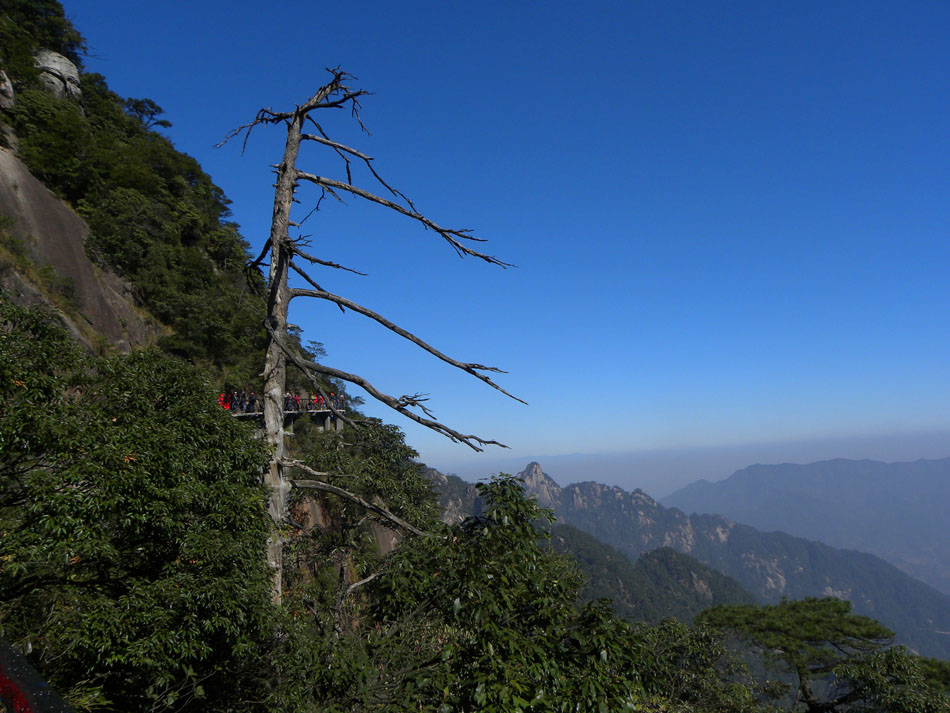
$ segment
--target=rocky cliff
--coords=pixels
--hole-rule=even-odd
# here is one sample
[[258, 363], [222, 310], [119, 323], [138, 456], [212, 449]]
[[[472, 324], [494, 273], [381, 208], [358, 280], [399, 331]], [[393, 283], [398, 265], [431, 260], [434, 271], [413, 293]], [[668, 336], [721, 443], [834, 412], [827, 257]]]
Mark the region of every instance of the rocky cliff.
[[45, 303], [57, 311], [72, 334], [89, 347], [98, 346], [103, 339], [122, 350], [149, 343], [160, 333], [160, 327], [137, 308], [129, 286], [114, 274], [101, 269], [90, 261], [86, 254], [84, 244], [89, 232], [88, 226], [72, 209], [43, 186], [10, 151], [0, 148], [0, 216], [2, 231], [0, 246], [0, 285], [23, 303]]
[[642, 553], [666, 546], [691, 556], [738, 581], [745, 589], [766, 601], [777, 602], [784, 597], [831, 596], [850, 600], [856, 612], [875, 618], [896, 631], [901, 641], [928, 655], [950, 658], [950, 597], [909, 576], [874, 555], [839, 549], [779, 532], [765, 533], [714, 514], [688, 516], [678, 509], [664, 507], [639, 489], [632, 492], [592, 481], [561, 487], [543, 471], [538, 463], [532, 463], [520, 474], [529, 493], [552, 509], [560, 521], [573, 526], [614, 547], [635, 562]]

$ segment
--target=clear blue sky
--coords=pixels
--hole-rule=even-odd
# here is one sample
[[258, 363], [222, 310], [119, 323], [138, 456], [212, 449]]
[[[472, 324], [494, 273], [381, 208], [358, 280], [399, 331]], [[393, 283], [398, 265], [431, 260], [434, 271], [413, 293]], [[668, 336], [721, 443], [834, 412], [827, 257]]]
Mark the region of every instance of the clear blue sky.
[[[950, 430], [950, 195], [950, 4], [943, 2], [344, 2], [202, 2], [136, 3], [114, 0], [65, 0], [66, 11], [89, 40], [88, 70], [102, 72], [118, 94], [155, 99], [175, 125], [167, 132], [179, 149], [196, 157], [233, 201], [234, 218], [254, 248], [267, 233], [273, 196], [268, 165], [279, 160], [283, 138], [279, 128], [256, 129], [243, 159], [238, 144], [212, 149], [230, 128], [250, 121], [261, 106], [285, 109], [309, 96], [327, 78], [322, 68], [340, 64], [376, 95], [365, 98], [363, 119], [373, 133], [362, 137], [342, 112], [326, 120], [327, 131], [375, 156], [378, 169], [437, 221], [488, 237], [487, 251], [519, 266], [506, 271], [457, 256], [429, 232], [373, 206], [327, 206], [307, 223], [315, 253], [371, 273], [363, 279], [332, 272], [320, 276], [323, 286], [377, 309], [457, 357], [507, 368], [500, 381], [531, 404], [521, 407], [355, 316], [325, 304], [299, 305], [292, 319], [328, 350], [327, 363], [362, 374], [392, 393], [430, 392], [436, 415], [461, 430], [497, 438], [512, 446], [506, 456], [615, 452]], [[500, 453], [472, 462], [465, 449], [403, 421], [410, 442], [430, 465], [476, 471]], [[299, 163], [307, 171], [340, 177], [334, 156], [312, 150]]]

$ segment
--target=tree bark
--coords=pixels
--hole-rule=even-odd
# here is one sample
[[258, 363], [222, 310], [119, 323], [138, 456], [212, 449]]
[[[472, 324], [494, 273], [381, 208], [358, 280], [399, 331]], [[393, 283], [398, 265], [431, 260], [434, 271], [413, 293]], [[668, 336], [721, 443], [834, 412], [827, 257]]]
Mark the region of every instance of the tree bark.
[[264, 372], [264, 423], [265, 439], [273, 451], [264, 479], [270, 490], [268, 511], [274, 523], [268, 546], [268, 563], [272, 570], [272, 598], [275, 604], [280, 604], [282, 597], [282, 558], [284, 539], [283, 531], [290, 485], [285, 476], [282, 461], [285, 457], [283, 404], [286, 381], [286, 356], [271, 334], [282, 334], [286, 331], [290, 294], [287, 277], [291, 256], [289, 233], [290, 215], [296, 181], [296, 163], [304, 115], [297, 113], [287, 121], [287, 136], [283, 160], [278, 167], [270, 239], [271, 251], [269, 273], [268, 315], [269, 325]]

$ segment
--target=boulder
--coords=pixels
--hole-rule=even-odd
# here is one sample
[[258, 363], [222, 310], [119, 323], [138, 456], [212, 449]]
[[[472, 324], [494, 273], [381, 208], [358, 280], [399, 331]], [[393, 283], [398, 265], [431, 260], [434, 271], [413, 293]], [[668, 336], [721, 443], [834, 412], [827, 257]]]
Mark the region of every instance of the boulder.
[[56, 97], [62, 99], [81, 99], [82, 95], [78, 68], [75, 64], [63, 55], [48, 49], [41, 49], [34, 55], [36, 65], [40, 72], [40, 79], [46, 89]]

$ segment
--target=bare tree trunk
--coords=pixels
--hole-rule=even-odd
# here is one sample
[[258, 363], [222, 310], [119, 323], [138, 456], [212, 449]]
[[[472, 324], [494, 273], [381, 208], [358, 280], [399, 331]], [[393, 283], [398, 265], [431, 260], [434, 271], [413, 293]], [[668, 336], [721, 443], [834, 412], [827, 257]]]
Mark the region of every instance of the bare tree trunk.
[[[376, 172], [370, 156], [330, 139], [310, 114], [316, 110], [348, 108], [361, 127], [358, 99], [367, 92], [350, 89], [343, 83], [350, 75], [338, 69], [330, 70], [333, 79], [314, 95], [289, 113], [261, 108], [253, 122], [232, 131], [219, 146], [243, 133], [245, 145], [252, 129], [259, 124], [286, 124], [287, 136], [283, 160], [276, 168], [275, 198], [270, 236], [259, 257], [248, 268], [257, 269], [270, 249], [267, 342], [264, 373], [264, 435], [273, 452], [264, 479], [270, 490], [268, 510], [274, 524], [266, 555], [272, 571], [272, 597], [275, 604], [282, 603], [282, 559], [289, 493], [292, 485], [329, 492], [359, 504], [415, 536], [426, 534], [394, 514], [336, 486], [320, 481], [288, 479], [288, 468], [304, 466], [287, 458], [285, 451], [284, 408], [287, 368], [289, 362], [309, 377], [316, 391], [326, 398], [316, 375], [327, 376], [362, 387], [369, 395], [411, 419], [477, 451], [488, 445], [507, 447], [496, 441], [461, 433], [436, 420], [426, 407], [424, 394], [394, 396], [381, 392], [363, 377], [302, 359], [299, 350], [285, 342], [289, 304], [295, 297], [310, 297], [333, 301], [341, 310], [349, 309], [374, 320], [448, 364], [474, 376], [509, 397], [524, 403], [492, 381], [484, 372], [502, 373], [498, 368], [454, 359], [375, 311], [324, 290], [293, 257], [315, 265], [362, 273], [306, 253], [303, 238], [291, 239], [288, 229], [300, 226], [289, 218], [298, 182], [302, 180], [315, 185], [321, 192], [315, 211], [326, 194], [339, 199], [342, 192], [383, 207], [414, 220], [450, 244], [459, 256], [470, 256], [501, 267], [509, 265], [468, 245], [484, 241], [465, 229], [445, 228], [419, 212], [409, 198], [389, 184]], [[302, 139], [330, 147], [344, 163], [347, 181], [341, 181], [297, 170], [296, 161]], [[351, 159], [359, 160], [391, 197], [383, 197], [352, 184]], [[291, 269], [315, 289], [291, 289], [287, 281]], [[320, 135], [303, 133], [303, 126], [308, 120]], [[330, 401], [326, 400], [335, 418], [347, 420]]]
[[291, 255], [289, 236], [290, 214], [296, 181], [296, 160], [299, 148], [301, 128], [304, 116], [294, 116], [287, 124], [287, 139], [282, 163], [278, 167], [270, 238], [271, 250], [269, 274], [268, 321], [269, 325], [264, 374], [264, 425], [266, 442], [273, 448], [265, 479], [271, 490], [268, 510], [274, 524], [268, 547], [268, 562], [272, 570], [272, 597], [275, 604], [280, 604], [282, 596], [282, 554], [284, 541], [283, 530], [290, 484], [284, 474], [284, 423], [283, 404], [286, 386], [286, 355], [272, 335], [285, 333], [290, 299], [290, 293], [287, 278]]

